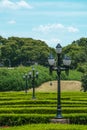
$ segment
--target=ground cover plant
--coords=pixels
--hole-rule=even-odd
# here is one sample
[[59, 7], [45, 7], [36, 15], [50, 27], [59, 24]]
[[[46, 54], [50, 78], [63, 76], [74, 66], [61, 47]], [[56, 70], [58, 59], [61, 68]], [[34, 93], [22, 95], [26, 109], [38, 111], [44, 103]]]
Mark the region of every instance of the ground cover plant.
[[[32, 98], [32, 92], [28, 92], [27, 94], [23, 91], [21, 92], [0, 92], [0, 126], [15, 126], [19, 125], [32, 124], [32, 128], [30, 125], [25, 127], [31, 127], [31, 130], [33, 129], [33, 124], [40, 124], [40, 126], [41, 128], [41, 124], [47, 123], [48, 127], [44, 126], [47, 128], [45, 129], [50, 129], [51, 125], [49, 125], [48, 123], [50, 123], [50, 119], [55, 117], [56, 116], [57, 102], [57, 94], [55, 93], [36, 92], [36, 98], [34, 101]], [[62, 108], [62, 116], [69, 119], [71, 124], [87, 124], [87, 100], [86, 93], [82, 92], [62, 92], [61, 98]], [[85, 128], [87, 126], [84, 126], [84, 130]], [[74, 125], [72, 128], [74, 129]], [[54, 128], [53, 124], [52, 127]], [[57, 128], [53, 129], [56, 130]], [[35, 126], [36, 128], [38, 127], [36, 126]], [[70, 127], [71, 126], [67, 127], [70, 128]], [[61, 128], [62, 130], [62, 125]], [[39, 130], [39, 128], [37, 129]], [[17, 128], [18, 130], [18, 127]]]

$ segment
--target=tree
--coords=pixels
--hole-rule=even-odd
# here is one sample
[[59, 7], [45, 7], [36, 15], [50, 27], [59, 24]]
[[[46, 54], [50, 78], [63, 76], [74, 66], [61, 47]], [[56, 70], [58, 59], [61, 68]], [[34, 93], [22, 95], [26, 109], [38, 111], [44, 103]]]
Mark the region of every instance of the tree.
[[87, 90], [87, 71], [82, 77], [81, 82], [82, 80], [82, 89], [85, 93]]
[[1, 56], [3, 60], [4, 58], [4, 62], [7, 67], [9, 64], [9, 60], [11, 64], [11, 66], [17, 66], [21, 64], [26, 65], [28, 65], [32, 64], [36, 62], [40, 64], [47, 65], [47, 62], [49, 61], [47, 61], [49, 53], [50, 53], [50, 50], [53, 51], [44, 41], [32, 39], [33, 38], [23, 38], [13, 37], [9, 37], [6, 41], [6, 43], [2, 45], [1, 50]]
[[85, 64], [86, 61], [87, 63], [87, 38], [82, 38], [78, 40], [71, 42], [73, 43], [63, 48], [63, 55], [65, 53], [71, 57], [72, 61], [72, 67], [73, 65], [76, 69], [78, 66], [78, 65], [82, 63]]

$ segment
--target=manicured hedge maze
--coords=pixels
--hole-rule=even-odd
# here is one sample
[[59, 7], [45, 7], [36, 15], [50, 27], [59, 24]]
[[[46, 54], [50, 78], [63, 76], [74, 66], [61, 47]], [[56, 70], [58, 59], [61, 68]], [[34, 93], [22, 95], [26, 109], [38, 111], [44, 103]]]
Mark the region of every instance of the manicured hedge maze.
[[[29, 91], [26, 95], [25, 92], [1, 92], [0, 95], [0, 126], [7, 125], [20, 125], [32, 123], [46, 123], [50, 122], [50, 119], [55, 117], [56, 116], [57, 102], [57, 94], [55, 93], [36, 93], [36, 98], [34, 101], [32, 98], [32, 93], [30, 92]], [[61, 96], [62, 110], [62, 114], [64, 118], [68, 118], [70, 119], [70, 123], [75, 124], [87, 124], [87, 93], [81, 92], [63, 92]]]

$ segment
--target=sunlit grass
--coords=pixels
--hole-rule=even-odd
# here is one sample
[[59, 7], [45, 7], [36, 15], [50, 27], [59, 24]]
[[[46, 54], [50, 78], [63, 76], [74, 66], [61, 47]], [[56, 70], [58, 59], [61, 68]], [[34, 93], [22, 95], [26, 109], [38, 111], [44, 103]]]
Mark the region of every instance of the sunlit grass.
[[85, 125], [77, 125], [63, 124], [53, 124], [49, 123], [51, 124], [33, 124], [21, 126], [11, 127], [6, 127], [8, 128], [4, 127], [0, 128], [2, 130], [87, 130], [87, 126]]

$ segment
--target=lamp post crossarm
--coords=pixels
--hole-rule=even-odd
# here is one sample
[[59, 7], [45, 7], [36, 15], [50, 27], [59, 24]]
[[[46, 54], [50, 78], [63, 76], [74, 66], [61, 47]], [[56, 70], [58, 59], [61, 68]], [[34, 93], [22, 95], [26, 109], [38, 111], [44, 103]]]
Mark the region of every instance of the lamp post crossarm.
[[56, 67], [52, 67], [52, 70], [57, 71], [59, 69]]
[[[57, 66], [59, 67], [54, 66], [50, 66], [50, 72], [52, 75], [53, 70], [54, 71], [58, 72], [56, 73], [59, 74], [57, 73], [61, 74], [61, 71], [66, 71], [64, 72], [68, 74], [69, 70], [69, 66]], [[36, 76], [35, 77], [36, 79]]]
[[62, 67], [60, 68], [62, 72], [63, 71], [69, 70], [69, 67]]
[[58, 71], [59, 72], [64, 71], [70, 69], [67, 67], [68, 68], [64, 67], [59, 66], [61, 67], [52, 67], [52, 71]]

